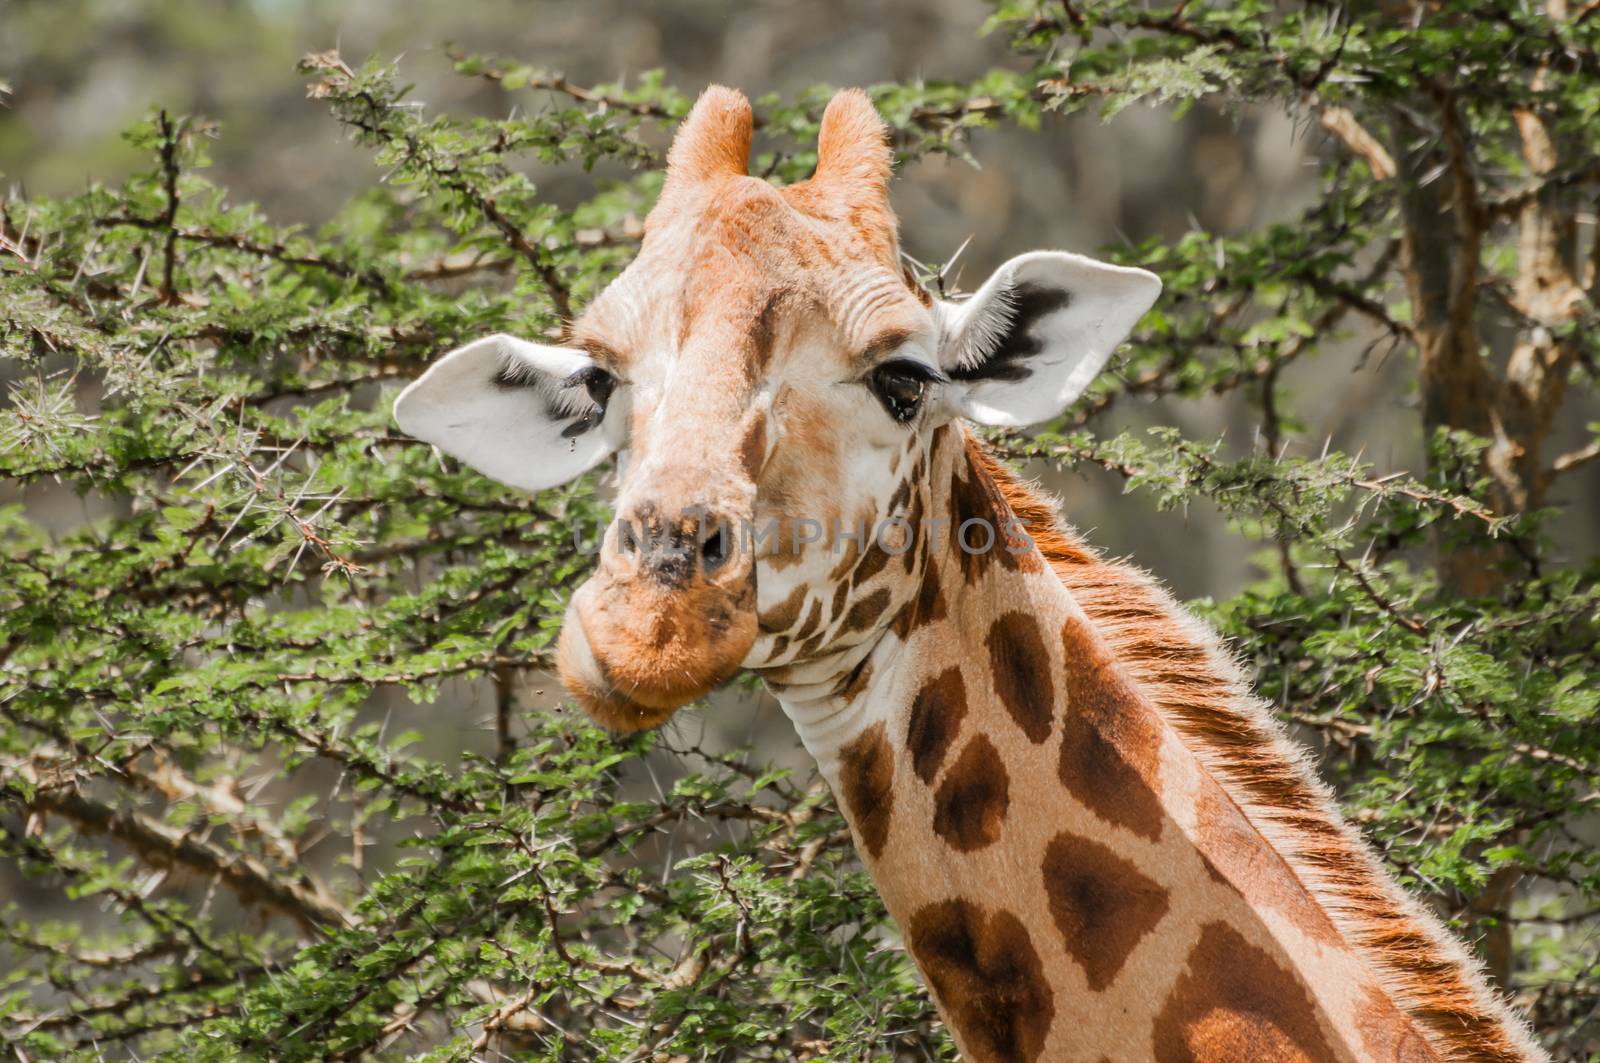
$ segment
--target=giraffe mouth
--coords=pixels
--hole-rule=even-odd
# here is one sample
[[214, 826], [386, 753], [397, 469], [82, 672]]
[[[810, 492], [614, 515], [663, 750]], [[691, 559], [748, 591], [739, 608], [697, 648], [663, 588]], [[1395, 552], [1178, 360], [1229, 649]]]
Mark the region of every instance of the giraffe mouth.
[[593, 721], [610, 731], [626, 734], [661, 726], [681, 707], [709, 693], [735, 674], [757, 636], [757, 623], [753, 575], [733, 587], [709, 586], [673, 590], [650, 580], [614, 580], [601, 573], [583, 585], [574, 596], [566, 616], [558, 648], [558, 667], [563, 683]]

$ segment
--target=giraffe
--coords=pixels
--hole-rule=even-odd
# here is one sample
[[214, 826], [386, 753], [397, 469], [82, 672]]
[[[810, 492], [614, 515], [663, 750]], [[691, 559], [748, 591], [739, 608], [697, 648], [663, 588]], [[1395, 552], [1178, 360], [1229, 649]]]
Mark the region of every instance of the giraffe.
[[864, 93], [845, 89], [824, 110], [813, 177], [782, 189], [747, 174], [753, 114], [741, 93], [714, 85], [699, 98], [669, 148], [666, 180], [636, 258], [586, 309], [558, 346], [492, 335], [447, 354], [399, 396], [393, 413], [402, 429], [511, 486], [538, 491], [618, 454], [617, 520], [606, 530], [595, 574], [572, 596], [557, 652], [562, 680], [594, 721], [618, 733], [654, 728], [744, 667], [765, 679], [835, 793], [859, 851], [966, 1060], [1443, 1061], [1547, 1059], [1456, 940], [1382, 870], [1216, 638], [1139, 569], [1104, 558], [1063, 522], [1053, 505], [987, 453], [969, 425], [1027, 425], [1051, 418], [1082, 392], [1160, 293], [1156, 276], [1058, 251], [1020, 255], [963, 302], [937, 301], [900, 267], [886, 128]]

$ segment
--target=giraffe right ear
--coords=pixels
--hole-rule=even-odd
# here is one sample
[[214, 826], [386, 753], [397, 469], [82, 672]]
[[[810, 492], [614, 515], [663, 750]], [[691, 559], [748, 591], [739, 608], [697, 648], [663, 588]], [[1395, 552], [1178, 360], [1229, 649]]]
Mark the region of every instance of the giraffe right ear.
[[978, 292], [965, 302], [940, 304], [942, 319], [939, 361], [951, 380], [950, 391], [956, 413], [971, 420], [997, 426], [1021, 426], [1047, 420], [1059, 414], [1091, 384], [1117, 346], [1153, 304], [1161, 289], [1160, 279], [1146, 270], [1115, 266], [1070, 253], [1041, 251], [1022, 255], [1003, 264]]
[[622, 445], [627, 413], [611, 400], [616, 381], [585, 354], [572, 349], [535, 344], [504, 334], [486, 337], [447, 353], [399, 395], [392, 412], [403, 432], [433, 445], [484, 474], [507, 485], [534, 491], [562, 484], [589, 469]]

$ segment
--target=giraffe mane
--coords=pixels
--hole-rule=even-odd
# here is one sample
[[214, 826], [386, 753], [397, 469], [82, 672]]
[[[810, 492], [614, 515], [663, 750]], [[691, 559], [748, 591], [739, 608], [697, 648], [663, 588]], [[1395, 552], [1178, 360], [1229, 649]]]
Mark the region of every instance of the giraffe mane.
[[1126, 674], [1162, 712], [1249, 821], [1278, 852], [1351, 947], [1368, 962], [1398, 1007], [1413, 1019], [1444, 1063], [1543, 1058], [1529, 1034], [1463, 947], [1438, 921], [1386, 874], [1368, 846], [1339, 813], [1328, 788], [1317, 778], [1307, 753], [1290, 739], [1265, 702], [1254, 696], [1241, 666], [1210, 627], [1192, 615], [1146, 572], [1125, 562], [1105, 559], [1063, 522], [1056, 507], [989, 453], [970, 433], [966, 447], [972, 468], [989, 476], [1052, 568], [1090, 618]]

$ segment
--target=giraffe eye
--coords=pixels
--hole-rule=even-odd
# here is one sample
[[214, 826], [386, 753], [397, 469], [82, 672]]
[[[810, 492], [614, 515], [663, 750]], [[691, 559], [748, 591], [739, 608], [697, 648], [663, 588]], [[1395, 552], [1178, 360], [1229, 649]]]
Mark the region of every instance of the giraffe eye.
[[616, 386], [617, 380], [612, 374], [597, 366], [591, 366], [580, 370], [564, 380], [563, 387], [583, 387], [593, 406], [578, 416], [572, 423], [563, 429], [561, 435], [565, 438], [571, 438], [589, 431], [604, 419], [607, 405]]
[[918, 413], [931, 383], [938, 379], [937, 371], [918, 362], [907, 360], [893, 360], [876, 367], [868, 376], [869, 385], [892, 418], [902, 424], [909, 422]]
[[592, 412], [597, 419], [603, 417], [608, 403], [617, 384], [616, 377], [598, 366], [589, 366], [573, 374], [562, 383], [563, 387], [582, 387], [595, 408]]
[[616, 377], [598, 366], [592, 366], [579, 371], [571, 380], [571, 384], [581, 384], [592, 402], [603, 412], [616, 385]]

